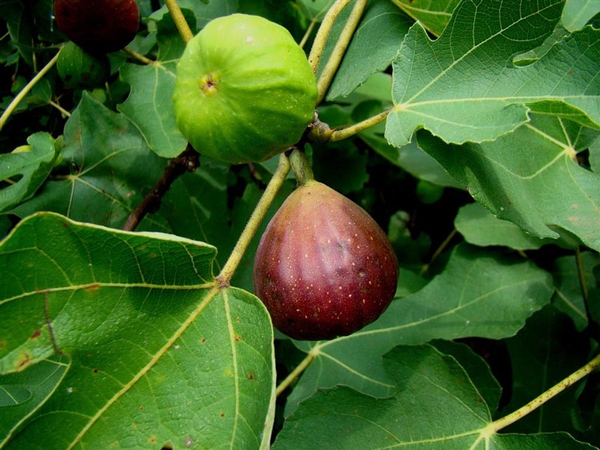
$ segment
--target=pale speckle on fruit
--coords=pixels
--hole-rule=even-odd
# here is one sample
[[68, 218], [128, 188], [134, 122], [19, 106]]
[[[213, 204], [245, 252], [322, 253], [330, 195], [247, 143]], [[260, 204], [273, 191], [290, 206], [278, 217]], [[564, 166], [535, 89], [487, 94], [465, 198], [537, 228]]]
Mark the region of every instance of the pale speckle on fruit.
[[245, 40], [246, 45], [247, 44], [251, 44], [254, 43], [254, 40], [253, 36], [247, 36]]

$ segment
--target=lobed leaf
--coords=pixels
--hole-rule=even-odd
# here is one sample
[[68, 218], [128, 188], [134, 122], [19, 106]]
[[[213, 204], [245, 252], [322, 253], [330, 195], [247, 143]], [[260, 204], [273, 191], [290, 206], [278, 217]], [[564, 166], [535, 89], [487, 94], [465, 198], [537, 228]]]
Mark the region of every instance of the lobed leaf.
[[0, 373], [27, 373], [57, 353], [69, 359], [69, 368], [51, 397], [21, 426], [6, 448], [105, 448], [116, 445], [127, 447], [206, 445], [209, 449], [225, 446], [259, 449], [265, 433], [269, 434], [272, 421], [265, 423], [274, 397], [273, 336], [268, 314], [260, 301], [248, 292], [233, 288], [219, 289], [211, 271], [216, 249], [209, 245], [162, 233], [130, 233], [74, 222], [56, 214], [39, 213], [22, 221], [0, 245], [0, 267], [4, 268], [4, 281], [0, 289], [0, 327], [3, 331], [0, 347]]
[[529, 110], [570, 118], [586, 126], [600, 129], [600, 85], [595, 81], [600, 68], [600, 32], [589, 26], [566, 37], [535, 62], [522, 67], [513, 65], [513, 57], [539, 46], [552, 33], [560, 17], [564, 2], [560, 0], [545, 0], [534, 2], [526, 0], [480, 1], [464, 0], [455, 10], [452, 20], [438, 40], [432, 42], [418, 23], [413, 26], [403, 42], [393, 66], [394, 72], [393, 100], [395, 105], [387, 120], [386, 137], [393, 146], [407, 145], [416, 129], [425, 128], [449, 143], [481, 142], [494, 139], [529, 121]]
[[286, 408], [286, 415], [291, 413], [299, 402], [313, 394], [316, 389], [344, 385], [375, 397], [385, 397], [391, 395], [393, 384], [383, 370], [380, 363], [380, 357], [398, 344], [420, 344], [436, 339], [452, 339], [475, 336], [496, 339], [514, 335], [524, 324], [527, 317], [547, 303], [552, 293], [552, 287], [550, 275], [529, 262], [516, 260], [493, 252], [460, 244], [453, 252], [445, 270], [422, 289], [408, 297], [394, 300], [388, 309], [376, 322], [351, 335], [324, 342], [306, 342], [294, 341], [297, 347], [307, 353], [311, 353], [315, 358], [289, 396]]
[[[65, 125], [64, 138], [64, 147], [61, 154], [66, 174], [50, 178], [32, 199], [9, 211], [23, 218], [38, 211], [54, 211], [74, 219], [120, 228], [131, 212], [161, 176], [167, 162], [151, 152], [139, 132], [124, 115], [114, 113], [92, 98], [88, 93], [84, 93], [78, 106]], [[169, 230], [159, 218], [149, 216], [146, 228], [164, 231]]]
[[301, 404], [293, 415], [287, 419], [272, 449], [305, 449], [324, 448], [329, 449], [362, 448], [376, 449], [403, 448], [462, 450], [466, 449], [477, 450], [489, 449], [516, 450], [528, 449], [561, 450], [568, 448], [573, 450], [593, 449], [590, 445], [578, 442], [566, 433], [556, 433], [524, 435], [505, 435], [492, 432], [487, 428], [492, 422], [491, 412], [469, 375], [453, 357], [444, 355], [429, 345], [416, 347], [400, 346], [389, 352], [384, 359], [384, 365], [394, 385], [393, 397], [382, 399], [373, 398], [344, 387], [318, 392]]
[[456, 146], [445, 144], [424, 132], [418, 134], [419, 146], [442, 164], [455, 179], [468, 189], [472, 196], [500, 219], [509, 220], [534, 236], [557, 239], [561, 234], [561, 229], [576, 236], [586, 245], [596, 250], [600, 249], [600, 180], [597, 174], [583, 168], [574, 161], [576, 154], [589, 146], [596, 134], [576, 123], [554, 117], [534, 115], [530, 123], [493, 142]]
[[27, 139], [28, 145], [12, 152], [0, 155], [0, 180], [6, 181], [13, 180], [9, 185], [0, 189], [0, 211], [4, 211], [33, 196], [49, 175], [55, 163], [59, 153], [59, 149], [56, 145], [55, 140], [47, 133], [39, 132], [32, 135]]

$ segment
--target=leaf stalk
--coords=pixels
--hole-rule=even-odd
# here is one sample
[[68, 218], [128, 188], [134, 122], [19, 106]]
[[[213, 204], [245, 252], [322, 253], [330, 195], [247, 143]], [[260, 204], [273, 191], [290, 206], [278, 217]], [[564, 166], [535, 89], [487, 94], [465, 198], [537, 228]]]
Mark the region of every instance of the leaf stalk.
[[325, 46], [334, 24], [337, 18], [344, 8], [349, 4], [351, 0], [337, 0], [328, 11], [323, 20], [318, 30], [308, 57], [308, 60], [315, 74], [317, 73]]
[[325, 98], [325, 94], [330, 86], [344, 56], [357, 27], [362, 17], [367, 4], [367, 0], [357, 0], [343, 29], [325, 66], [319, 77], [317, 84], [318, 95], [317, 100], [317, 105]]
[[178, 30], [180, 35], [185, 43], [189, 42], [193, 37], [194, 35], [185, 18], [176, 0], [166, 0], [165, 3], [171, 15]]
[[289, 387], [313, 361], [318, 353], [319, 347], [318, 345], [313, 348], [293, 371], [277, 386], [276, 391], [276, 398]]
[[388, 110], [380, 113], [365, 120], [349, 126], [335, 130], [331, 134], [329, 140], [330, 142], [339, 141], [348, 138], [384, 121], [392, 110]]
[[502, 429], [516, 422], [542, 405], [574, 384], [593, 372], [600, 364], [600, 353], [585, 365], [519, 409], [491, 423], [482, 431], [481, 438], [488, 438]]
[[32, 89], [46, 74], [56, 63], [62, 50], [62, 46], [54, 57], [39, 71], [15, 97], [8, 106], [0, 118], [0, 132], [14, 111], [25, 97]]

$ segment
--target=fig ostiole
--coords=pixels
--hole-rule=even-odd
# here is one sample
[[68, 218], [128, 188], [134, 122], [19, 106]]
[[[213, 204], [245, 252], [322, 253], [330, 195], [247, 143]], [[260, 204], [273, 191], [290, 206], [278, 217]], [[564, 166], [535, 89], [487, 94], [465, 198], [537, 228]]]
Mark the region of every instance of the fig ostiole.
[[278, 330], [292, 338], [302, 340], [324, 340], [351, 334], [376, 320], [387, 308], [395, 295], [398, 276], [398, 265], [396, 255], [385, 233], [370, 215], [355, 203], [324, 184], [314, 180], [308, 180], [289, 196], [271, 220], [262, 236], [255, 256], [253, 277], [255, 292], [268, 309], [274, 325]]
[[194, 149], [204, 155], [223, 162], [234, 164], [263, 161], [282, 152], [299, 141], [307, 127], [313, 119], [317, 93], [315, 76], [304, 52], [285, 28], [262, 17], [243, 14], [233, 14], [212, 20], [188, 42], [177, 67], [173, 100], [175, 117], [178, 128]]

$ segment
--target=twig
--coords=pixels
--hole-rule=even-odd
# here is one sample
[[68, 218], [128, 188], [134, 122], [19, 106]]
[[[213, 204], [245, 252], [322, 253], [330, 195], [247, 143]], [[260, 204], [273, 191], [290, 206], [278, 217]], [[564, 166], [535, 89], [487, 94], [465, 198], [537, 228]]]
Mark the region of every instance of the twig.
[[0, 118], [0, 129], [1, 131], [11, 115], [20, 103], [31, 90], [45, 75], [54, 65], [57, 61], [60, 54], [62, 50], [62, 47], [53, 58], [46, 64], [14, 98], [8, 106]]
[[348, 46], [361, 19], [367, 4], [367, 0], [357, 0], [355, 5], [337, 41], [327, 62], [320, 75], [317, 83], [318, 89], [317, 105], [322, 101], [340, 65]]
[[175, 158], [171, 160], [170, 165], [166, 167], [162, 176], [158, 181], [150, 193], [146, 195], [142, 201], [130, 215], [122, 229], [126, 231], [131, 231], [135, 230], [141, 221], [147, 214], [156, 212], [160, 207], [163, 196], [169, 189], [175, 180], [186, 172], [193, 172], [199, 165], [199, 155], [189, 144], [185, 151]]
[[351, 0], [337, 0], [328, 11], [321, 24], [316, 35], [309, 55], [308, 60], [315, 74], [317, 73], [321, 58], [329, 35], [337, 18], [344, 8], [349, 4]]

